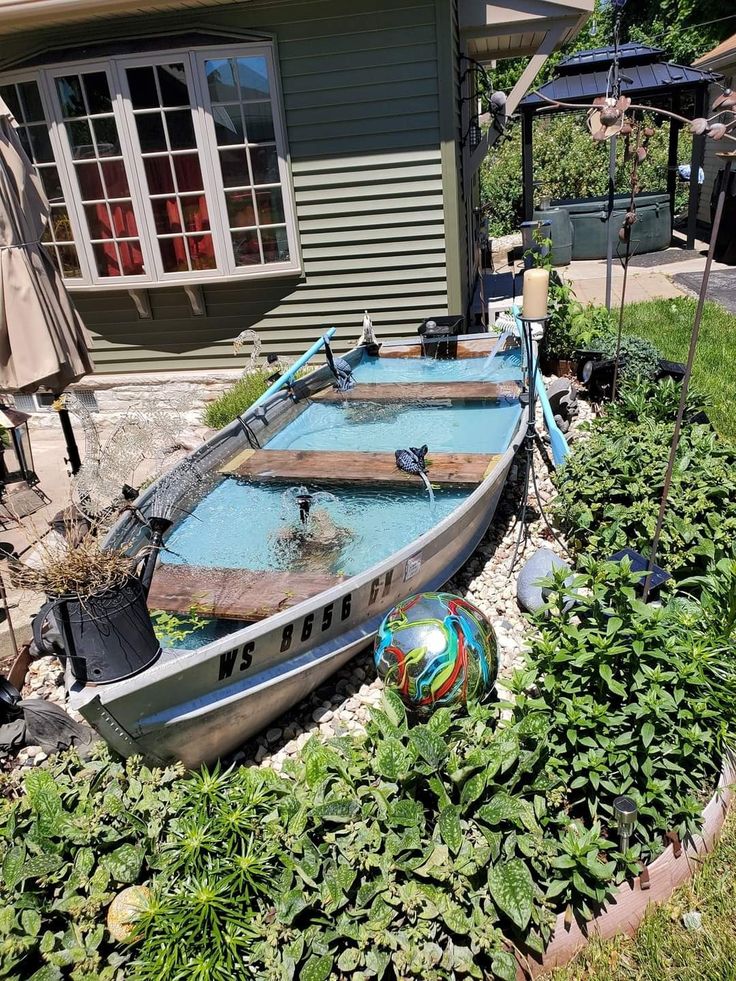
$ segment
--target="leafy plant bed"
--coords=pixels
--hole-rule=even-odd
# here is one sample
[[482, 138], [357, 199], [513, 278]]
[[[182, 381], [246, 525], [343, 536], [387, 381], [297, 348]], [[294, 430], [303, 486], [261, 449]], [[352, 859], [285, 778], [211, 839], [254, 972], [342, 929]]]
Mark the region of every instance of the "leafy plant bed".
[[558, 916], [553, 936], [542, 958], [533, 955], [520, 966], [518, 977], [523, 978], [526, 972], [533, 977], [566, 964], [596, 936], [606, 940], [619, 934], [633, 935], [640, 925], [650, 905], [666, 902], [675, 890], [691, 877], [698, 865], [693, 860], [708, 853], [719, 838], [733, 795], [732, 785], [736, 780], [736, 761], [731, 757], [724, 767], [717, 790], [704, 809], [702, 831], [677, 848], [672, 844], [653, 862], [646, 867], [646, 874], [621, 885], [601, 913], [582, 927], [575, 921], [569, 921], [562, 913]]
[[[654, 533], [673, 430], [673, 421], [679, 399], [679, 385], [666, 379], [655, 386], [645, 383], [627, 392], [601, 416], [587, 426], [587, 438], [579, 440], [565, 465], [554, 477], [559, 492], [552, 509], [573, 553], [609, 556], [627, 546], [646, 554]], [[659, 562], [677, 581], [704, 573], [715, 555], [732, 550], [736, 537], [736, 449], [705, 425], [685, 426], [672, 481], [672, 489], [659, 549]], [[688, 413], [696, 412], [703, 404], [696, 394], [689, 400]]]
[[[440, 709], [426, 721], [409, 720], [398, 696], [388, 692], [363, 738], [311, 739], [280, 775], [267, 768], [215, 769], [179, 779], [179, 770], [150, 771], [133, 759], [122, 765], [105, 759], [28, 774], [23, 798], [0, 804], [0, 976], [57, 981], [259, 978], [267, 981], [457, 981], [488, 978], [515, 981], [526, 961], [539, 973], [560, 944], [571, 953], [580, 939], [576, 922], [591, 921], [590, 931], [615, 929], [639, 888], [618, 886], [651, 864], [648, 901], [663, 895], [659, 869], [667, 869], [667, 836], [710, 840], [713, 802], [702, 812], [715, 789], [736, 730], [736, 667], [730, 654], [736, 617], [736, 562], [724, 560], [718, 579], [704, 583], [699, 603], [675, 600], [662, 609], [640, 603], [633, 590], [637, 580], [626, 564], [583, 561], [571, 584], [563, 571], [550, 580], [550, 614], [536, 617], [528, 663], [506, 682], [514, 702], [469, 706], [466, 714]], [[114, 947], [104, 926], [108, 903], [123, 885], [151, 883], [150, 903], [135, 931], [142, 941], [132, 947]], [[634, 796], [640, 812], [629, 847], [621, 851], [612, 814], [614, 796]]]

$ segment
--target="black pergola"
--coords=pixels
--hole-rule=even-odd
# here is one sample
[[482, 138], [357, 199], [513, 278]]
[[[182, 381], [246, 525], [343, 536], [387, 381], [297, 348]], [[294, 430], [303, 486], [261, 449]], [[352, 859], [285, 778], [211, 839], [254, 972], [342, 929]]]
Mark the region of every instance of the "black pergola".
[[[613, 46], [577, 52], [559, 64], [556, 77], [523, 99], [519, 106], [522, 122], [523, 204], [525, 220], [531, 219], [533, 212], [533, 120], [536, 115], [573, 110], [552, 106], [540, 96], [563, 102], [590, 105], [595, 98], [606, 94], [610, 69], [614, 56]], [[663, 50], [632, 42], [619, 46], [621, 93], [639, 104], [652, 104], [681, 114], [684, 101], [690, 96], [694, 104], [694, 117], [705, 117], [709, 86], [722, 77], [708, 71], [663, 61]], [[704, 157], [705, 135], [693, 136], [687, 231], [687, 248], [694, 248], [698, 202], [698, 172]], [[682, 125], [679, 121], [670, 120], [667, 183], [671, 211], [674, 217], [677, 170], [678, 135]]]

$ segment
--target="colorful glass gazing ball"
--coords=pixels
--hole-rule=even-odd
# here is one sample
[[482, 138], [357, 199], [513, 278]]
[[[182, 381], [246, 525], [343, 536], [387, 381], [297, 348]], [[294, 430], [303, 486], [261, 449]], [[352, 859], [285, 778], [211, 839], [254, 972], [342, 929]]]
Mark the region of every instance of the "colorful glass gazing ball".
[[420, 714], [429, 715], [438, 706], [456, 707], [465, 705], [468, 699], [482, 700], [490, 693], [498, 673], [497, 641], [492, 625], [477, 607], [461, 597], [448, 593], [423, 593], [408, 598], [392, 609], [385, 617], [377, 634], [374, 657], [378, 673], [386, 685], [394, 689], [408, 706]]

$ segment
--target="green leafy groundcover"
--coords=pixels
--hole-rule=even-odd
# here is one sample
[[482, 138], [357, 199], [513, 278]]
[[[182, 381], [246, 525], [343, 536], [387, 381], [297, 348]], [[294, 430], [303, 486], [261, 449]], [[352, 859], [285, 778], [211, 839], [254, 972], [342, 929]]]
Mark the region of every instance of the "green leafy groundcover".
[[[282, 777], [267, 768], [206, 772], [175, 781], [176, 771], [148, 771], [137, 763], [64, 764], [26, 776], [26, 796], [2, 806], [0, 857], [4, 870], [0, 949], [5, 977], [69, 978], [208, 979], [445, 981], [468, 978], [515, 978], [515, 950], [542, 951], [559, 911], [590, 917], [620, 881], [663, 849], [665, 831], [694, 832], [733, 733], [736, 692], [732, 651], [736, 604], [736, 563], [725, 559], [701, 582], [699, 603], [676, 599], [662, 609], [641, 604], [634, 594], [635, 577], [625, 565], [585, 562], [572, 584], [551, 580], [550, 617], [539, 616], [527, 667], [512, 679], [515, 704], [471, 705], [466, 716], [440, 709], [425, 723], [411, 724], [399, 699], [389, 692], [363, 738], [312, 739]], [[106, 904], [122, 883], [153, 880], [152, 901], [140, 924], [141, 944], [115, 952], [103, 927]], [[622, 791], [636, 797], [641, 817], [629, 850], [622, 855], [612, 828], [611, 800]]]
[[99, 748], [99, 757], [83, 764], [73, 752], [25, 775], [22, 795], [15, 777], [3, 777], [0, 789], [5, 798], [0, 808], [0, 978], [28, 981], [56, 981], [63, 977], [82, 981], [106, 981], [123, 976], [121, 969], [130, 953], [114, 944], [104, 928], [106, 909], [116, 893], [125, 886], [149, 878], [157, 864], [158, 840], [164, 837], [176, 795], [173, 788], [184, 769], [151, 770], [135, 758], [122, 763], [111, 760], [107, 750]]
[[[618, 407], [587, 425], [587, 438], [579, 442], [556, 478], [558, 493], [552, 510], [572, 549], [578, 553], [588, 552], [598, 556], [610, 556], [627, 545], [647, 555], [655, 529], [673, 431], [673, 423], [661, 420], [671, 406], [671, 393], [668, 388], [661, 398], [644, 398], [640, 406], [650, 414], [633, 419], [630, 409]], [[658, 552], [658, 563], [670, 572], [676, 580], [703, 573], [712, 557], [732, 549], [736, 538], [736, 446], [722, 441], [708, 425], [689, 425], [684, 427]]]

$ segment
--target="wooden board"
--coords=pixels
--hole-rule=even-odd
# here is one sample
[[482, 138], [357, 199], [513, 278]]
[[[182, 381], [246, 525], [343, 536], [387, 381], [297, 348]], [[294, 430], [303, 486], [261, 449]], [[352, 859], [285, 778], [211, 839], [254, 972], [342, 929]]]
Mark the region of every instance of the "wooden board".
[[248, 448], [241, 451], [221, 466], [219, 472], [225, 474], [237, 472], [238, 467], [240, 466], [248, 459], [252, 456], [255, 450], [251, 448]]
[[[316, 482], [322, 485], [357, 484], [368, 486], [375, 483], [386, 484], [423, 486], [419, 477], [397, 470], [394, 453], [358, 452], [270, 450], [257, 450], [233, 472], [239, 476], [261, 481], [294, 483], [307, 481]], [[461, 453], [429, 453], [428, 458], [428, 476], [433, 484], [461, 486], [477, 486], [501, 458], [497, 455]]]
[[[467, 339], [458, 338], [454, 359], [479, 358], [489, 355], [498, 339], [498, 335], [491, 335], [487, 337]], [[424, 353], [420, 340], [409, 344], [391, 345], [384, 345], [380, 348], [379, 357], [384, 358], [399, 358], [420, 357]], [[506, 351], [519, 346], [518, 338], [509, 337], [501, 347], [499, 351]], [[428, 339], [426, 343], [426, 350], [430, 351], [436, 343], [447, 344], [445, 340]]]
[[329, 388], [316, 393], [310, 397], [321, 401], [338, 402], [348, 401], [396, 402], [443, 400], [476, 400], [506, 398], [518, 398], [522, 384], [514, 382], [491, 383], [487, 382], [423, 383], [363, 383], [357, 382], [354, 388], [344, 392]]
[[193, 608], [199, 613], [225, 619], [259, 621], [334, 586], [345, 578], [318, 573], [277, 572], [171, 565], [158, 565], [148, 598], [149, 609], [188, 614]]

